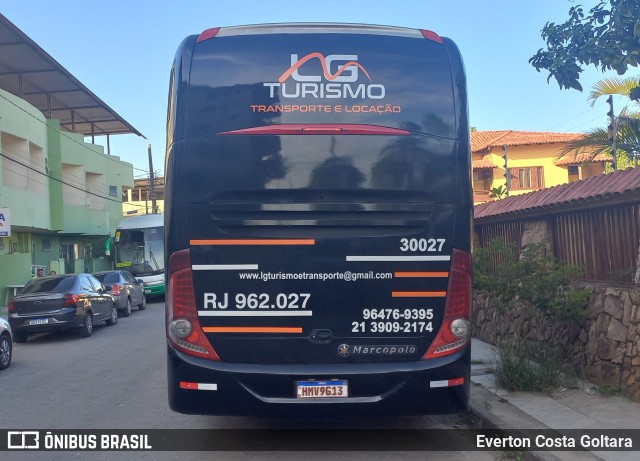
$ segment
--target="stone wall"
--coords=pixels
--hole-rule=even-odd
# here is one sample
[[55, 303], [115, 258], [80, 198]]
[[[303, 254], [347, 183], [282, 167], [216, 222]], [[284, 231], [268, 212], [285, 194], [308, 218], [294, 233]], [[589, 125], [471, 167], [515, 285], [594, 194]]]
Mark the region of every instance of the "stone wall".
[[550, 347], [557, 350], [562, 359], [573, 366], [579, 375], [584, 375], [593, 384], [620, 387], [622, 393], [640, 403], [640, 287], [622, 288], [613, 288], [605, 285], [580, 283], [575, 288], [589, 289], [591, 294], [585, 318], [579, 321], [562, 321], [545, 312], [531, 312], [524, 309], [501, 310], [496, 308], [492, 300], [482, 293], [474, 290], [474, 304], [472, 314], [472, 332], [474, 337], [495, 345], [523, 339], [543, 347]]

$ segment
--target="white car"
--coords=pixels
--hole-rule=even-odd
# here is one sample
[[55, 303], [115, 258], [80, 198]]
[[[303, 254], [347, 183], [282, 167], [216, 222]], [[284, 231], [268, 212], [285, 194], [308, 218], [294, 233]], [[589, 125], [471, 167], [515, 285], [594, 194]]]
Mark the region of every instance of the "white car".
[[12, 333], [11, 328], [8, 321], [1, 317], [0, 318], [0, 371], [8, 368], [11, 362], [12, 354]]

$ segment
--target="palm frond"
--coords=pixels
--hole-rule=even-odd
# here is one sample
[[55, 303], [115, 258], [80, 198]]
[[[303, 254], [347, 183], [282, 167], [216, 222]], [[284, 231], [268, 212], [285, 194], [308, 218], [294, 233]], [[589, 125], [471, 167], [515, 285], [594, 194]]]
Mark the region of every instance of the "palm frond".
[[638, 120], [633, 120], [633, 123], [619, 123], [616, 141], [617, 149], [624, 151], [630, 157], [637, 157], [640, 153], [640, 124]]
[[573, 153], [574, 159], [583, 154], [588, 154], [590, 160], [591, 160], [601, 153], [609, 151], [611, 146], [608, 137], [608, 130], [601, 128], [594, 128], [586, 132], [583, 137], [571, 142], [564, 148], [559, 151], [557, 155], [558, 159]]
[[607, 95], [620, 95], [629, 97], [631, 89], [640, 86], [640, 78], [636, 77], [629, 77], [625, 78], [617, 77], [612, 77], [601, 80], [594, 85], [589, 95], [588, 99], [593, 107], [598, 98]]

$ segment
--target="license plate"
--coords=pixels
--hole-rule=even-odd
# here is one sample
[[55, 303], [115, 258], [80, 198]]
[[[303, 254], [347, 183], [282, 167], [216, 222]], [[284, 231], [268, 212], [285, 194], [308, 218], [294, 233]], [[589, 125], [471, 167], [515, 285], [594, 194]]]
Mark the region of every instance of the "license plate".
[[42, 318], [40, 319], [33, 319], [29, 321], [29, 325], [37, 325], [48, 324], [48, 318]]
[[297, 381], [297, 398], [344, 398], [348, 397], [348, 382], [343, 380], [332, 380], [328, 381]]
[[144, 292], [146, 294], [150, 294], [151, 292], [151, 290], [145, 289]]

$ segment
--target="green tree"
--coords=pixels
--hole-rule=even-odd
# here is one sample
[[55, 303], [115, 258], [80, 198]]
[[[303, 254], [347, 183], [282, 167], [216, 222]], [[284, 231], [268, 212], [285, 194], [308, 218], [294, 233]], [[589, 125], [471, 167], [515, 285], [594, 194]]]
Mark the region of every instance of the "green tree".
[[629, 66], [637, 67], [640, 60], [640, 0], [600, 0], [586, 15], [582, 4], [569, 8], [569, 18], [566, 22], [559, 24], [548, 21], [540, 33], [548, 48], [539, 50], [529, 61], [539, 72], [542, 68], [549, 72], [548, 81], [554, 77], [562, 90], [572, 88], [582, 91], [579, 78], [584, 66], [593, 65], [602, 71], [614, 70], [620, 75], [624, 75]]
[[503, 185], [499, 185], [501, 186], [495, 187], [490, 189], [490, 198], [499, 199], [503, 198], [507, 196], [507, 188]]
[[[613, 128], [616, 134], [617, 158], [619, 169], [638, 164], [640, 153], [640, 118], [639, 103], [629, 100], [631, 89], [640, 86], [640, 79], [634, 78], [612, 78], [604, 79], [594, 85], [589, 96], [592, 107], [602, 96], [619, 95], [629, 99], [627, 103], [616, 117]], [[607, 128], [595, 128], [586, 132], [584, 137], [568, 144], [566, 148], [559, 152], [560, 157], [569, 154], [589, 153], [590, 160], [602, 153], [611, 153], [611, 147]]]

